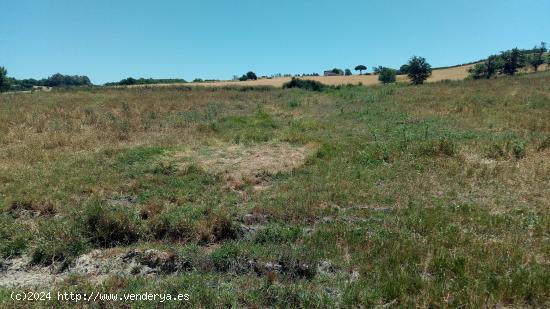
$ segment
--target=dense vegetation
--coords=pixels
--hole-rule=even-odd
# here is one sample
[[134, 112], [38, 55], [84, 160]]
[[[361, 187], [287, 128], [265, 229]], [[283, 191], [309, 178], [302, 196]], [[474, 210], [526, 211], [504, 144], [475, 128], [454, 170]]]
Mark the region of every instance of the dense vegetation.
[[515, 75], [519, 69], [530, 67], [536, 72], [541, 65], [545, 63], [546, 44], [541, 42], [540, 46], [536, 46], [532, 49], [526, 50], [521, 50], [517, 48], [501, 52], [499, 55], [492, 55], [487, 58], [470, 69], [470, 76], [474, 79], [490, 79], [498, 74], [509, 75]]
[[375, 71], [376, 75], [377, 73], [380, 81], [384, 84], [390, 83], [394, 83], [396, 81], [396, 77], [397, 71], [393, 69], [385, 67], [378, 67]]
[[[62, 273], [78, 255], [97, 249], [111, 254], [154, 247], [186, 263], [177, 273], [148, 276], [113, 276], [103, 281], [92, 276], [74, 275], [48, 288], [55, 291], [150, 292], [190, 293], [189, 307], [396, 307], [550, 307], [550, 269], [548, 265], [550, 242], [550, 73], [544, 72], [499, 79], [434, 83], [418, 86], [394, 84], [375, 87], [330, 87], [317, 92], [298, 89], [184, 89], [177, 87], [113, 89], [71, 89], [29, 94], [2, 94], [0, 100], [0, 254], [5, 258], [28, 254], [36, 266], [53, 265]], [[256, 148], [264, 155], [275, 149], [312, 149], [306, 160], [294, 169], [254, 175], [252, 180], [241, 182], [208, 169], [232, 157], [211, 161], [219, 153], [237, 149], [245, 154]], [[11, 302], [9, 288], [1, 288], [0, 299], [2, 307], [45, 307], [44, 302]], [[48, 307], [83, 306], [52, 300]], [[196, 161], [185, 161], [188, 153], [199, 153]], [[156, 302], [142, 302], [141, 307], [158, 307]], [[118, 303], [99, 304], [106, 308], [122, 306]]]
[[0, 67], [0, 92], [6, 91], [9, 90], [10, 86], [10, 81], [7, 76], [7, 71], [4, 67]]
[[110, 82], [105, 84], [106, 86], [125, 85], [138, 85], [157, 84], [161, 84], [182, 83], [186, 83], [186, 80], [182, 79], [160, 79], [146, 78], [148, 79], [142, 78], [137, 79], [130, 77], [127, 78], [122, 80], [118, 82]]
[[413, 56], [407, 64], [406, 69], [407, 74], [412, 84], [418, 85], [423, 84], [426, 79], [430, 76], [432, 72], [431, 65], [427, 62], [425, 58], [416, 56]]
[[257, 80], [258, 79], [256, 74], [254, 72], [250, 71], [245, 74], [244, 74], [238, 79], [241, 81], [253, 80]]
[[87, 86], [91, 86], [92, 84], [90, 80], [87, 76], [73, 75], [74, 76], [57, 73], [49, 77], [40, 80], [32, 79], [24, 79], [20, 80], [13, 78], [9, 78], [9, 82], [10, 86], [9, 90], [17, 91], [24, 90], [31, 90], [34, 86], [47, 87], [66, 87]]
[[296, 88], [313, 91], [321, 91], [327, 88], [325, 85], [317, 81], [311, 80], [307, 80], [295, 78], [293, 78], [288, 82], [283, 85], [283, 88]]

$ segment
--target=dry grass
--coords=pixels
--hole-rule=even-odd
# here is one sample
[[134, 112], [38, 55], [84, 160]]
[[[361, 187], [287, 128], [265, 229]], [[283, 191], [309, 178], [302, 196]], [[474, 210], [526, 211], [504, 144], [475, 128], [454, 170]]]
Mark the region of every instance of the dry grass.
[[[246, 307], [373, 307], [389, 303], [404, 307], [523, 307], [548, 307], [550, 300], [549, 245], [550, 223], [550, 76], [547, 72], [493, 80], [441, 82], [418, 86], [400, 84], [375, 87], [341, 87], [312, 92], [296, 89], [132, 88], [128, 89], [56, 90], [46, 93], [0, 95], [0, 252], [4, 258], [29, 253], [38, 264], [71, 259], [95, 249], [115, 246], [118, 253], [136, 248], [164, 248], [193, 265], [180, 274], [147, 278], [126, 276], [114, 286], [93, 286], [111, 292], [178, 291], [183, 286], [192, 296], [191, 307], [221, 307], [235, 305]], [[86, 290], [94, 282], [77, 276], [54, 289]], [[8, 308], [9, 290], [0, 288], [0, 303]], [[269, 272], [258, 271], [269, 263]], [[68, 305], [53, 302], [50, 308]]]
[[[304, 79], [315, 80], [327, 85], [342, 85], [351, 84], [356, 85], [361, 84], [367, 86], [380, 84], [377, 75], [353, 75], [351, 76], [305, 76], [300, 78]], [[235, 86], [265, 86], [282, 87], [282, 85], [292, 79], [289, 77], [280, 77], [282, 78], [263, 79], [244, 81], [226, 81], [214, 82], [192, 83], [185, 83], [185, 85], [194, 86], [208, 86], [212, 87]], [[435, 82], [448, 79], [453, 80], [460, 80], [466, 78], [468, 75], [468, 69], [473, 65], [467, 65], [453, 68], [434, 70], [432, 75], [428, 80], [428, 82]], [[406, 75], [400, 75], [396, 77], [398, 82], [408, 82], [408, 79]], [[169, 86], [174, 84], [158, 84], [153, 86]], [[143, 87], [143, 85], [137, 85], [131, 87]]]
[[261, 188], [265, 188], [264, 179], [281, 172], [287, 172], [299, 167], [304, 163], [307, 157], [313, 153], [317, 147], [314, 145], [298, 146], [287, 143], [264, 143], [248, 145], [215, 142], [208, 145], [208, 146], [169, 154], [168, 160], [174, 160], [185, 167], [191, 164], [196, 164], [208, 172], [219, 175], [228, 182], [233, 189], [242, 188], [244, 184], [253, 184], [256, 189]]

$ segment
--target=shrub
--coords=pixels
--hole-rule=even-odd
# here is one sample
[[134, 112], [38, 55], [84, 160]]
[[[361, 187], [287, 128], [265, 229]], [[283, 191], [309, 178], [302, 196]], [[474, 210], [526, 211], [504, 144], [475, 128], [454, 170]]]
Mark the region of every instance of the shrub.
[[291, 278], [301, 278], [305, 279], [310, 280], [314, 278], [317, 272], [317, 267], [316, 269], [317, 262], [310, 252], [296, 251], [286, 250], [278, 257], [278, 261], [281, 266], [281, 272], [285, 275]]
[[345, 74], [344, 72], [345, 76], [351, 76], [352, 74], [351, 70], [349, 69], [345, 69]]
[[431, 141], [423, 144], [420, 149], [420, 153], [427, 156], [451, 156], [449, 157], [455, 156], [458, 152], [458, 147], [455, 142], [451, 138], [444, 137], [436, 141]]
[[474, 79], [479, 79], [486, 78], [487, 75], [486, 72], [487, 71], [485, 63], [478, 63], [480, 64], [476, 64], [472, 67], [468, 69], [469, 75]]
[[408, 64], [407, 72], [408, 76], [412, 83], [416, 85], [421, 84], [431, 75], [432, 71], [431, 65], [427, 62], [425, 58], [416, 56], [413, 56], [410, 60]]
[[476, 79], [480, 79], [484, 78], [488, 79], [495, 75], [502, 66], [501, 59], [495, 55], [491, 55], [486, 61], [482, 63], [478, 63], [468, 70], [472, 78]]
[[284, 243], [293, 242], [298, 239], [302, 232], [301, 228], [297, 227], [292, 227], [280, 225], [271, 225], [267, 227], [258, 231], [255, 237], [255, 242], [260, 243]]
[[521, 142], [518, 141], [514, 143], [512, 148], [515, 158], [519, 160], [520, 159], [524, 158], [526, 154], [526, 151], [525, 144]]
[[204, 220], [200, 221], [197, 226], [196, 232], [200, 241], [206, 243], [216, 242], [229, 239], [236, 239], [239, 234], [238, 228], [228, 216], [219, 214], [213, 214]]
[[380, 81], [385, 84], [390, 83], [394, 83], [396, 80], [396, 70], [390, 68], [382, 67], [379, 70], [379, 78], [378, 76], [379, 81]]
[[285, 83], [282, 88], [298, 88], [313, 91], [321, 91], [325, 89], [326, 87], [325, 85], [317, 81], [311, 80], [305, 80], [294, 78], [289, 82]]
[[235, 243], [229, 243], [223, 245], [210, 254], [210, 259], [215, 269], [220, 272], [226, 272], [243, 273], [248, 271], [249, 262], [249, 254], [242, 247]]
[[173, 207], [168, 209], [160, 214], [152, 217], [149, 222], [153, 236], [157, 239], [167, 239], [175, 241], [184, 241], [193, 238], [193, 234], [194, 230], [187, 217], [187, 214], [182, 207]]
[[81, 228], [74, 222], [68, 223], [57, 220], [50, 220], [40, 224], [38, 234], [40, 237], [36, 240], [31, 252], [32, 262], [36, 264], [50, 265], [55, 262], [66, 261], [76, 257], [82, 253], [87, 248], [88, 244], [84, 237]]
[[292, 108], [294, 108], [300, 106], [300, 100], [298, 98], [294, 97], [293, 98], [292, 97], [288, 103], [288, 106]]
[[120, 245], [133, 243], [139, 239], [143, 232], [143, 228], [142, 223], [137, 212], [127, 206], [109, 206], [100, 202], [94, 201], [87, 206], [82, 215], [82, 225], [85, 231], [84, 232], [91, 242], [96, 245], [104, 247], [111, 247]]
[[21, 254], [25, 250], [32, 235], [31, 234], [28, 228], [20, 223], [13, 220], [14, 219], [6, 215], [2, 214], [0, 218], [0, 239], [3, 241], [0, 241], [0, 256], [3, 257], [15, 256]]

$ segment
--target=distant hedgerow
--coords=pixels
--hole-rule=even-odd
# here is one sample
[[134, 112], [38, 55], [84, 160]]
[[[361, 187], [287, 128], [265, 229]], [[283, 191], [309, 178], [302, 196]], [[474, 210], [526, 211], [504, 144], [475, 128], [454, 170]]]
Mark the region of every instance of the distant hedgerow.
[[325, 85], [317, 81], [311, 80], [305, 80], [294, 78], [292, 78], [292, 80], [284, 84], [283, 83], [283, 88], [298, 88], [313, 91], [323, 91], [326, 87]]

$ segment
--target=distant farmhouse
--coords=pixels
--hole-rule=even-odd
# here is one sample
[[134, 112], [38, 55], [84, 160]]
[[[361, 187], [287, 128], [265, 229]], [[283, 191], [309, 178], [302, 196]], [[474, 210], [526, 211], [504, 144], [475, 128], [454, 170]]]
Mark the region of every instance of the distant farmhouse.
[[344, 75], [342, 71], [342, 73], [338, 73], [333, 70], [327, 70], [329, 71], [324, 71], [324, 76], [342, 76]]

